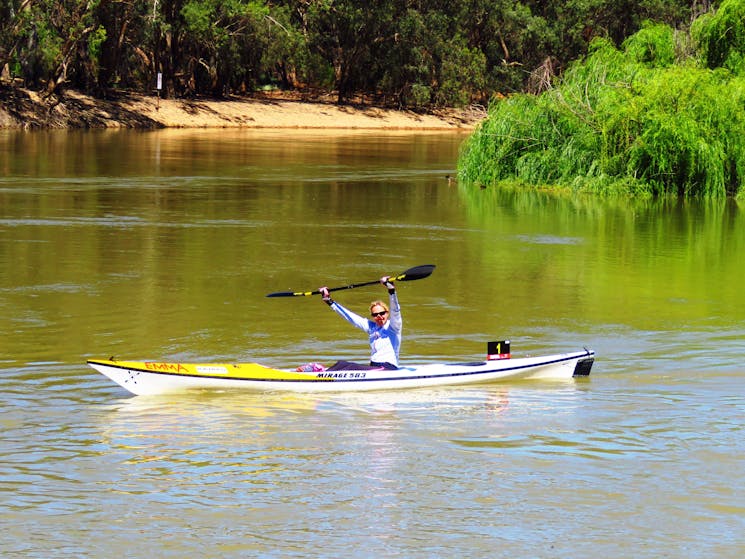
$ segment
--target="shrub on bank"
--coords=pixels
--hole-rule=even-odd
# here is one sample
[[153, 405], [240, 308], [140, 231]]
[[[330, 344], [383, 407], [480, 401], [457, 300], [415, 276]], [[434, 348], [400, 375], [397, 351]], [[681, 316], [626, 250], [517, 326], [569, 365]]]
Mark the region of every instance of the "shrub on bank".
[[690, 36], [664, 25], [650, 24], [624, 42], [620, 50], [606, 40], [595, 40], [587, 57], [570, 68], [556, 85], [539, 96], [515, 95], [491, 105], [488, 117], [465, 144], [459, 162], [459, 180], [484, 186], [514, 180], [540, 186], [567, 187], [598, 192], [632, 192], [636, 194], [719, 197], [730, 195], [745, 196], [745, 64], [745, 18], [740, 18], [740, 27], [732, 23], [729, 46], [721, 45], [723, 21], [745, 14], [745, 0], [726, 0], [717, 15], [709, 15], [694, 24], [695, 33]]

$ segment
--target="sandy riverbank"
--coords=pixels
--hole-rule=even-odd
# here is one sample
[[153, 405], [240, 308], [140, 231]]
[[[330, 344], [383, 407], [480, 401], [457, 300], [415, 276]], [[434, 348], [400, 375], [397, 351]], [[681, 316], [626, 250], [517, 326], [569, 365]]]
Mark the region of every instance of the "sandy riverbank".
[[34, 129], [39, 128], [281, 128], [424, 130], [470, 130], [485, 117], [485, 111], [476, 108], [444, 110], [428, 114], [409, 111], [399, 111], [363, 105], [344, 106], [329, 102], [311, 102], [281, 98], [233, 98], [225, 100], [202, 99], [188, 100], [159, 99], [153, 96], [122, 94], [111, 100], [100, 100], [71, 91], [66, 91], [58, 103], [52, 106], [34, 92], [7, 86], [0, 86], [0, 128]]

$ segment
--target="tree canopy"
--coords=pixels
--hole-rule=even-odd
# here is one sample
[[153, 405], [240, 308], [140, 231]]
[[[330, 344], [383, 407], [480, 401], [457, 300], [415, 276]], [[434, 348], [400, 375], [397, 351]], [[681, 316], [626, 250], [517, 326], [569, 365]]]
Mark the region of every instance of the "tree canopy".
[[[154, 92], [158, 73], [163, 77], [163, 95], [180, 97], [198, 95], [223, 96], [273, 88], [289, 90], [333, 92], [340, 103], [369, 95], [376, 102], [407, 107], [452, 106], [487, 102], [496, 92], [503, 95], [524, 91], [541, 91], [550, 77], [560, 72], [574, 59], [585, 54], [592, 39], [604, 38], [617, 45], [641, 28], [642, 21], [651, 18], [677, 28], [709, 8], [709, 0], [560, 0], [436, 0], [427, 2], [404, 0], [155, 0], [0, 0], [0, 68], [4, 77], [51, 94], [65, 86], [103, 97], [116, 89]], [[707, 48], [713, 62], [725, 54], [714, 40]]]

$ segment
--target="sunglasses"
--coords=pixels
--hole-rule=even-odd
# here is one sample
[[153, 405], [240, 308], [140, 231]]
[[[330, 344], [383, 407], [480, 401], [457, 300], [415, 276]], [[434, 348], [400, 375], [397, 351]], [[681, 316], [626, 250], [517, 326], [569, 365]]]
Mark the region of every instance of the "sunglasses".
[[388, 311], [382, 311], [380, 312], [373, 312], [370, 314], [374, 317], [378, 317], [386, 315]]

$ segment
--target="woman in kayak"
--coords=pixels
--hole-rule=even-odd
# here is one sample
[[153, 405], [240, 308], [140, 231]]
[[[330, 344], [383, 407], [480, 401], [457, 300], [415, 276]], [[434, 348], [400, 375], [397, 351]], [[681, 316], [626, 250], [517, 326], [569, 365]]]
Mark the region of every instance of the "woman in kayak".
[[371, 350], [370, 365], [393, 369], [398, 368], [399, 351], [402, 335], [402, 322], [401, 311], [394, 284], [390, 280], [390, 276], [383, 276], [380, 281], [388, 290], [390, 305], [386, 305], [383, 301], [374, 301], [370, 306], [371, 319], [366, 319], [347, 309], [331, 299], [327, 286], [319, 289], [323, 299], [334, 311], [353, 325], [368, 333]]

